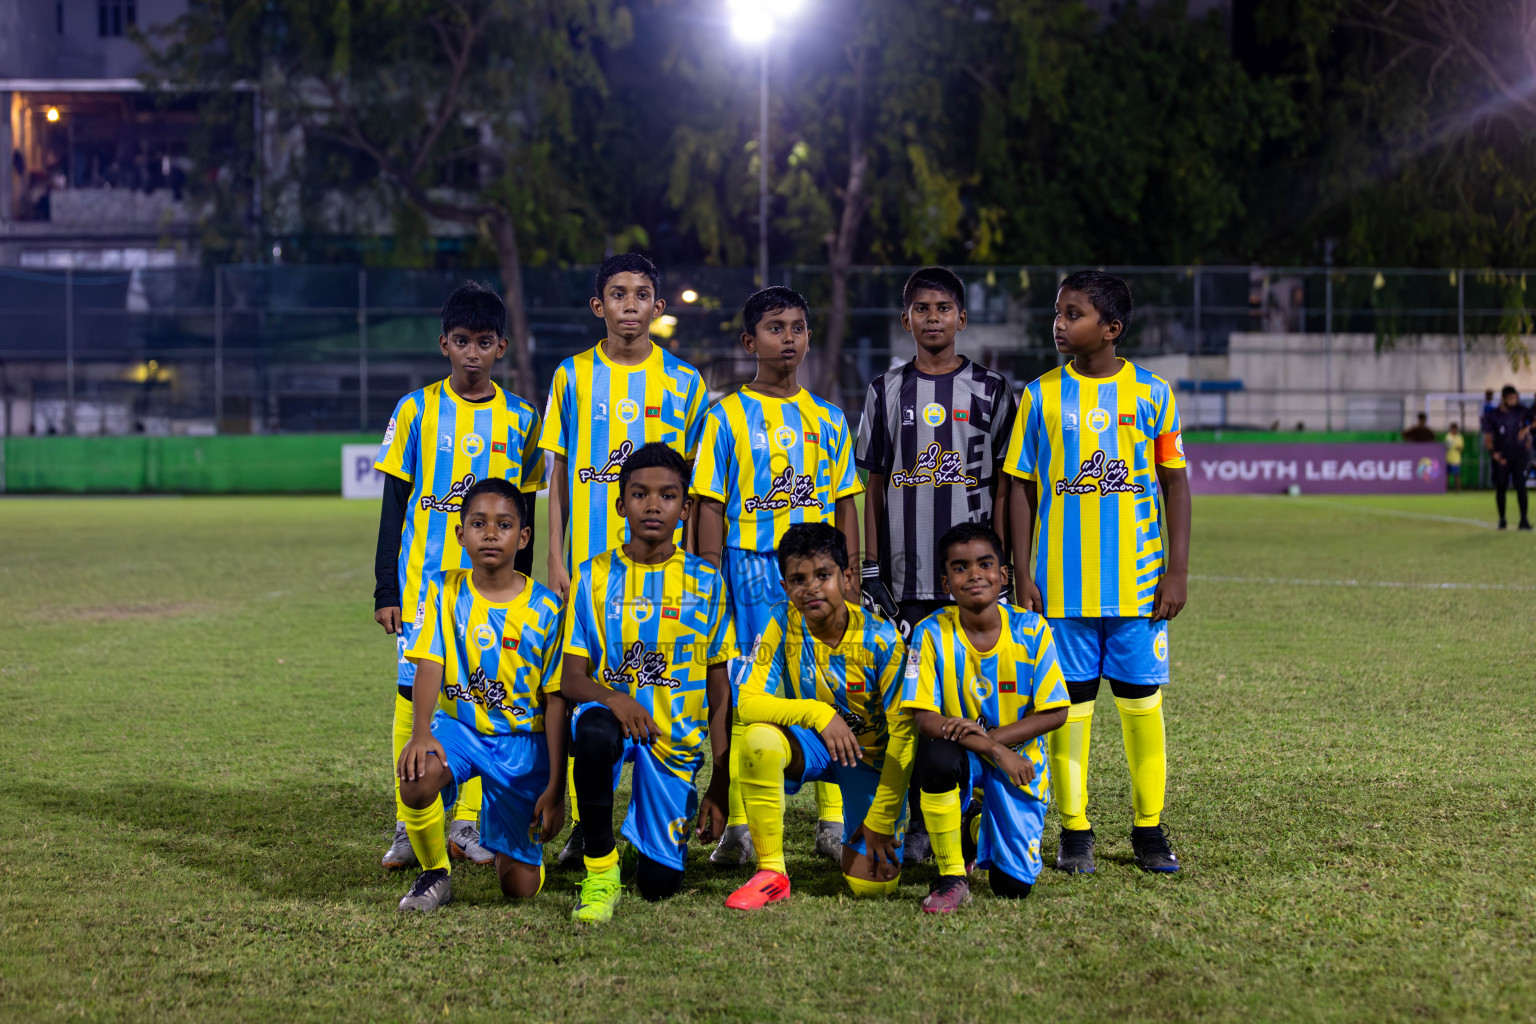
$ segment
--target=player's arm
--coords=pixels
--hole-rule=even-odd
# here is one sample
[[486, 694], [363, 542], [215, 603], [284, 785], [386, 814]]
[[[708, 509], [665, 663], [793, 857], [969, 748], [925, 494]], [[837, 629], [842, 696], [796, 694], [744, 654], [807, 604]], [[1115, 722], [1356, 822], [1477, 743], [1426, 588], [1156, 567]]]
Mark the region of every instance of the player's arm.
[[725, 505], [720, 501], [694, 493], [696, 503], [698, 549], [696, 553], [718, 569], [722, 568], [725, 531]]
[[1012, 547], [1011, 510], [1013, 491], [1013, 486], [1005, 473], [998, 471], [994, 475], [991, 487], [993, 508], [992, 521], [997, 529], [1004, 546], [1004, 563], [1012, 567]]
[[[683, 524], [683, 541], [682, 546], [686, 552], [698, 554], [698, 524], [697, 499], [695, 499], [693, 509]], [[690, 459], [686, 461], [686, 481], [692, 481], [695, 461]]]
[[562, 602], [569, 597], [570, 579], [565, 563], [563, 530], [569, 503], [567, 466], [567, 455], [552, 452], [551, 478], [549, 482], [548, 495], [549, 512], [547, 568], [549, 587], [559, 595]]
[[1171, 620], [1181, 611], [1187, 600], [1187, 582], [1192, 506], [1187, 471], [1183, 466], [1169, 467], [1158, 465], [1155, 470], [1163, 495], [1169, 542], [1167, 567], [1154, 595], [1152, 621]]
[[[834, 515], [836, 528], [844, 535], [850, 554], [859, 551], [860, 541], [859, 519], [856, 495], [850, 494], [836, 500]], [[856, 603], [861, 596], [859, 579], [856, 575], [853, 582], [852, 598]]]
[[[911, 713], [898, 708], [902, 691], [900, 671], [906, 655], [900, 643], [884, 652], [886, 658], [877, 683], [885, 703], [888, 737], [879, 780], [872, 801], [859, 830], [863, 833], [872, 879], [881, 876], [896, 877], [900, 871], [895, 833], [905, 797], [909, 788], [915, 759], [916, 733]], [[883, 872], [880, 867], [882, 861], [887, 866]]]
[[563, 826], [566, 781], [566, 738], [568, 734], [568, 704], [564, 697], [558, 691], [545, 693], [544, 719], [549, 769], [549, 783], [534, 805], [534, 820], [539, 826], [541, 843], [547, 843], [553, 840]]
[[446, 767], [446, 754], [443, 747], [432, 734], [431, 726], [444, 674], [442, 661], [411, 657], [411, 661], [416, 667], [413, 685], [413, 715], [411, 736], [403, 748], [397, 766], [397, 777], [402, 781], [413, 781], [426, 775], [430, 756], [436, 756], [441, 764]]
[[398, 572], [398, 564], [403, 526], [412, 486], [410, 482], [386, 473], [375, 559], [375, 619], [389, 635], [399, 633], [403, 624]]
[[1030, 559], [1034, 546], [1033, 535], [1035, 527], [1038, 501], [1037, 480], [1013, 477], [1011, 483], [1011, 499], [1009, 503], [1009, 532], [1014, 560], [1014, 581], [1016, 601], [1028, 610], [1043, 614], [1044, 604], [1038, 587], [1030, 571]]
[[885, 582], [879, 547], [879, 525], [885, 518], [885, 502], [886, 474], [870, 471], [866, 485], [864, 523], [865, 547], [861, 564], [861, 579], [862, 591], [886, 618], [894, 622], [899, 617], [899, 608]]
[[706, 692], [709, 736], [711, 749], [712, 767], [710, 783], [700, 802], [696, 834], [701, 841], [707, 843], [716, 841], [724, 830], [728, 820], [728, 807], [731, 719], [731, 696], [727, 663], [723, 661], [709, 666], [706, 677]]
[[609, 709], [617, 718], [625, 737], [647, 746], [662, 736], [661, 731], [649, 713], [630, 696], [598, 683], [590, 677], [588, 657], [567, 650], [563, 658], [560, 692], [571, 704], [598, 703]]

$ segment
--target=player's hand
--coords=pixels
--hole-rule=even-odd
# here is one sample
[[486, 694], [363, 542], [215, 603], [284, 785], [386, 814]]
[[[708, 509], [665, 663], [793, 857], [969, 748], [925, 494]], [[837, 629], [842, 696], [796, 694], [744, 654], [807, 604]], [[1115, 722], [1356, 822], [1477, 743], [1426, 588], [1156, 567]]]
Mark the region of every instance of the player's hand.
[[876, 831], [869, 827], [867, 823], [862, 823], [851, 838], [849, 845], [856, 845], [859, 839], [863, 838], [870, 871], [870, 879], [881, 882], [888, 881], [899, 876], [901, 867], [898, 859], [899, 848], [894, 835]]
[[1021, 788], [1027, 787], [1035, 778], [1035, 770], [1031, 762], [1009, 747], [1000, 745], [991, 758], [999, 770], [1005, 773], [1013, 784]]
[[968, 735], [987, 736], [987, 731], [979, 722], [967, 718], [955, 716], [940, 716], [942, 738], [956, 742]]
[[899, 619], [899, 607], [881, 577], [879, 562], [865, 559], [861, 567], [861, 580], [860, 599], [865, 608], [871, 611], [876, 611], [893, 623]]
[[1027, 610], [1043, 615], [1044, 609], [1043, 598], [1038, 586], [1032, 577], [1024, 576], [1017, 576], [1015, 583], [1015, 593], [1018, 599], [1018, 603]]
[[444, 748], [434, 737], [429, 736], [423, 739], [411, 738], [403, 748], [397, 766], [397, 777], [400, 781], [409, 782], [424, 778], [431, 765], [430, 758], [435, 756], [442, 765], [446, 768], [446, 754]]
[[1187, 578], [1183, 576], [1176, 576], [1170, 573], [1164, 575], [1154, 593], [1154, 609], [1150, 620], [1155, 621], [1172, 620], [1185, 606], [1187, 599]]
[[820, 731], [820, 735], [834, 763], [847, 767], [853, 767], [859, 763], [861, 751], [854, 733], [840, 716], [836, 716]]
[[605, 704], [617, 719], [626, 738], [643, 745], [649, 745], [655, 740], [661, 738], [661, 731], [651, 715], [634, 699], [624, 694], [615, 693]]
[[375, 621], [382, 626], [386, 634], [398, 634], [402, 628], [402, 612], [400, 606], [390, 606], [377, 609], [375, 613]]
[[549, 843], [559, 834], [564, 822], [564, 794], [548, 788], [540, 796], [535, 804], [533, 821], [531, 831], [537, 829], [539, 843]]
[[697, 820], [696, 837], [704, 844], [716, 842], [723, 833], [728, 821], [727, 803], [729, 783], [724, 774], [717, 774], [712, 777], [711, 783], [701, 800]]
[[570, 578], [565, 566], [563, 554], [553, 553], [548, 557], [547, 566], [548, 587], [557, 593], [562, 603], [568, 599], [570, 584]]

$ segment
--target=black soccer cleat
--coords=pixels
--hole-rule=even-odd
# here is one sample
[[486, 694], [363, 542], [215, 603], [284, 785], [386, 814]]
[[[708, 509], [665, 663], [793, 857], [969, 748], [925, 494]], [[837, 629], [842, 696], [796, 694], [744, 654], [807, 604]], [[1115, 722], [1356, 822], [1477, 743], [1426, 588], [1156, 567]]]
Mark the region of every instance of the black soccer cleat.
[[1094, 873], [1096, 869], [1094, 857], [1095, 835], [1092, 829], [1077, 830], [1062, 828], [1057, 854], [1056, 869], [1071, 874], [1081, 873], [1086, 874]]
[[558, 868], [562, 870], [575, 870], [584, 866], [584, 836], [579, 820], [573, 827], [564, 846], [558, 855], [556, 863]]
[[1149, 872], [1172, 873], [1180, 870], [1180, 865], [1168, 842], [1166, 831], [1162, 825], [1155, 826], [1133, 827], [1131, 831], [1131, 842], [1136, 862], [1141, 869]]
[[1522, 519], [1519, 523], [1517, 529], [1521, 531], [1531, 531], [1533, 528], [1531, 522], [1527, 519]]

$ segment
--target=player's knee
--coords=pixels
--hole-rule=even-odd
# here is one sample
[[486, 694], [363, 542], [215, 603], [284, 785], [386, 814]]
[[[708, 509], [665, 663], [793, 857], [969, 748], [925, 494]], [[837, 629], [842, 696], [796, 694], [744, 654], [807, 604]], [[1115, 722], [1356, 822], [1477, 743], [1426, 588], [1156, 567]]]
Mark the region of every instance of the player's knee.
[[411, 780], [401, 780], [399, 790], [400, 800], [405, 806], [413, 810], [423, 810], [429, 807], [434, 800], [440, 799], [443, 788], [452, 777], [440, 781], [437, 771], [429, 770], [424, 776]]
[[501, 890], [504, 896], [510, 899], [528, 899], [537, 895], [542, 889], [545, 874], [543, 865], [529, 865], [512, 859], [503, 854], [496, 853], [496, 866]]
[[1142, 685], [1125, 682], [1111, 678], [1109, 681], [1112, 693], [1117, 698], [1121, 700], [1141, 700], [1156, 695], [1161, 688], [1156, 685]]
[[[1090, 680], [1074, 682], [1067, 680], [1066, 685], [1070, 701], [1073, 705], [1086, 704], [1091, 704], [1096, 701], [1100, 685], [1100, 679], [1096, 677]], [[1116, 684], [1111, 680], [1112, 687]]]
[[613, 763], [622, 758], [624, 739], [622, 729], [613, 713], [605, 707], [590, 707], [582, 712], [577, 721], [574, 733], [572, 754], [577, 757], [595, 759]]
[[923, 791], [931, 793], [946, 793], [964, 783], [969, 778], [969, 762], [965, 748], [953, 741], [940, 738], [925, 738], [920, 745], [919, 758]]
[[746, 726], [741, 737], [743, 770], [771, 771], [781, 771], [788, 760], [789, 750], [785, 733], [777, 726], [770, 723], [751, 723]]
[[660, 863], [642, 855], [640, 859], [636, 879], [637, 887], [642, 897], [648, 901], [654, 902], [672, 897], [680, 891], [683, 877], [683, 871]]
[[1001, 898], [1012, 899], [1024, 899], [1029, 895], [1032, 889], [1032, 884], [1023, 882], [994, 867], [988, 871], [989, 884], [993, 894]]
[[899, 887], [899, 877], [883, 881], [877, 881], [858, 877], [844, 873], [844, 878], [854, 896], [858, 898], [875, 898], [893, 895]]

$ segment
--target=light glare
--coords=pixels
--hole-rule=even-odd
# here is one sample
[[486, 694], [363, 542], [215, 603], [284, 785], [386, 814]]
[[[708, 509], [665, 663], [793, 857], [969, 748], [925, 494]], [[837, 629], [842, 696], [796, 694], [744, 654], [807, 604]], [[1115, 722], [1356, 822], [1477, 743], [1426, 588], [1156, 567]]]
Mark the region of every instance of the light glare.
[[49, 107], [46, 112], [46, 119], [50, 122], [57, 122], [60, 118], [60, 113], [56, 107]]
[[759, 10], [746, 10], [738, 9], [733, 15], [731, 25], [733, 34], [739, 41], [749, 44], [761, 44], [767, 42], [772, 36], [774, 27], [773, 20], [765, 13]]
[[680, 297], [684, 303], [692, 303], [697, 301], [699, 297], [698, 293], [692, 289], [687, 289], [682, 292]]

